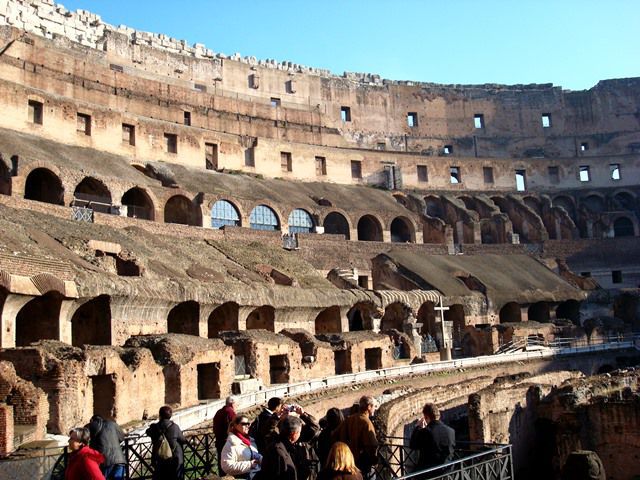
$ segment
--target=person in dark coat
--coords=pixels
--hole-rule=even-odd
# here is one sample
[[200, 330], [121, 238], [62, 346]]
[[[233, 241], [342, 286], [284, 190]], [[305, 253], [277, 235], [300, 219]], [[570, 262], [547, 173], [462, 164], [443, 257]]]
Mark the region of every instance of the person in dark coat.
[[213, 420], [213, 430], [215, 438], [215, 447], [217, 452], [218, 466], [218, 472], [222, 475], [221, 457], [221, 453], [225, 445], [228, 435], [229, 426], [236, 416], [235, 407], [235, 397], [231, 396], [228, 396], [225, 401], [225, 405], [215, 413]]
[[120, 444], [124, 439], [124, 433], [117, 423], [112, 420], [105, 420], [99, 415], [94, 415], [85, 427], [89, 429], [91, 437], [89, 446], [104, 455], [105, 461], [101, 466], [101, 470], [106, 480], [123, 480], [125, 477], [125, 470], [126, 460]]
[[317, 453], [320, 461], [320, 465], [324, 466], [326, 462], [330, 450], [336, 440], [337, 431], [344, 419], [344, 417], [341, 410], [335, 407], [331, 407], [326, 413], [325, 420], [325, 425], [320, 434], [317, 441]]
[[298, 473], [294, 459], [296, 455], [295, 450], [295, 445], [301, 435], [303, 423], [299, 417], [295, 416], [286, 416], [279, 425], [279, 433], [274, 442], [269, 445], [262, 460], [262, 467], [261, 472], [262, 478], [270, 480], [298, 480]]
[[89, 446], [90, 438], [90, 431], [86, 428], [74, 428], [69, 433], [69, 445], [68, 443], [69, 455], [64, 476], [64, 480], [105, 480], [99, 466], [104, 460], [104, 456], [99, 452], [93, 449]]
[[455, 437], [455, 431], [451, 428], [440, 421], [438, 408], [433, 403], [426, 403], [423, 408], [423, 418], [418, 420], [410, 440], [410, 448], [419, 451], [419, 459], [417, 465], [417, 470], [422, 470], [434, 467], [452, 461], [454, 457]]
[[267, 448], [276, 438], [278, 434], [278, 423], [285, 413], [283, 399], [279, 397], [274, 397], [269, 399], [266, 406], [254, 421], [249, 433], [254, 438], [259, 452], [264, 455]]
[[[168, 406], [162, 406], [159, 411], [159, 421], [153, 424], [147, 429], [146, 434], [151, 438], [153, 446], [152, 451], [153, 480], [184, 480], [184, 459], [183, 446], [187, 442], [179, 426], [170, 420], [172, 416], [172, 409]], [[158, 451], [160, 447], [162, 434], [164, 434], [171, 448], [172, 453], [172, 457], [168, 459], [163, 459], [159, 458]]]
[[320, 426], [318, 422], [312, 415], [308, 413], [299, 405], [289, 405], [284, 408], [284, 420], [290, 415], [297, 416], [302, 422], [301, 432], [298, 439], [293, 446], [292, 458], [296, 466], [298, 480], [315, 480], [319, 461], [315, 448], [316, 443], [320, 432]]
[[342, 442], [335, 442], [332, 446], [329, 452], [326, 463], [323, 465], [323, 469], [318, 476], [318, 480], [363, 480], [362, 474], [356, 466], [353, 455], [348, 445]]

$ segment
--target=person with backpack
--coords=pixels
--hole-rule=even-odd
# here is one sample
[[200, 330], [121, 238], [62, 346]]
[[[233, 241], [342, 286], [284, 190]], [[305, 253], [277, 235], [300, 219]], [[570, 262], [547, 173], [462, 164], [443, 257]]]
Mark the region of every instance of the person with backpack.
[[184, 459], [183, 446], [187, 441], [182, 432], [179, 426], [170, 420], [173, 412], [170, 406], [162, 406], [159, 411], [159, 421], [153, 424], [147, 429], [146, 434], [152, 439], [152, 452], [153, 480], [184, 480]]

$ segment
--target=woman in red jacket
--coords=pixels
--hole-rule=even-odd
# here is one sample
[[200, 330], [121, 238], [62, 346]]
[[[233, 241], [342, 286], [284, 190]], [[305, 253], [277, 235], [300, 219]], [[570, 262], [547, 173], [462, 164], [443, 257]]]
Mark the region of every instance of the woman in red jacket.
[[86, 428], [74, 428], [69, 433], [69, 455], [65, 472], [65, 480], [105, 480], [99, 468], [100, 464], [104, 462], [105, 458], [102, 454], [88, 446], [90, 439], [90, 431]]

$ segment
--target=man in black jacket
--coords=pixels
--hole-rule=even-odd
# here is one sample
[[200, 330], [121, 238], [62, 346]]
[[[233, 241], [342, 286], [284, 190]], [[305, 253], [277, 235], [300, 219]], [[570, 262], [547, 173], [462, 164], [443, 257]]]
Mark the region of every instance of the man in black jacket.
[[264, 455], [267, 448], [276, 438], [278, 434], [278, 423], [285, 413], [283, 410], [284, 405], [282, 397], [273, 397], [268, 400], [266, 408], [264, 408], [252, 424], [249, 431], [249, 435], [254, 438], [259, 452]]
[[[187, 443], [179, 426], [170, 420], [172, 416], [172, 409], [168, 406], [162, 406], [159, 411], [159, 422], [150, 425], [146, 432], [152, 441], [152, 464], [154, 468], [152, 480], [183, 480], [184, 476], [184, 460], [183, 445]], [[158, 452], [161, 446], [163, 434], [165, 436], [170, 447], [172, 455], [169, 459], [161, 459]]]
[[296, 449], [295, 445], [301, 435], [303, 423], [299, 417], [295, 416], [286, 416], [279, 425], [279, 433], [274, 442], [268, 446], [262, 461], [261, 470], [261, 477], [270, 480], [298, 480], [298, 473], [295, 461], [296, 455]]
[[90, 447], [104, 455], [105, 461], [101, 464], [100, 468], [106, 480], [123, 480], [125, 477], [125, 468], [126, 460], [120, 445], [124, 438], [124, 434], [120, 427], [112, 420], [105, 420], [99, 415], [94, 415], [85, 427], [90, 430]]
[[417, 466], [417, 470], [422, 470], [437, 466], [452, 461], [454, 456], [455, 436], [455, 431], [440, 421], [438, 408], [433, 403], [426, 403], [423, 408], [423, 418], [418, 420], [410, 440], [410, 449], [419, 450], [419, 458]]

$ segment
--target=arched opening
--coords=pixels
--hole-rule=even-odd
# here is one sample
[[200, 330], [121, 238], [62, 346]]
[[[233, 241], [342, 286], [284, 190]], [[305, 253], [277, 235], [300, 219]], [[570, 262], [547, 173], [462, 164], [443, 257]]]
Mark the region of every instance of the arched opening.
[[7, 195], [11, 195], [12, 184], [11, 179], [11, 171], [5, 163], [0, 154], [0, 194]]
[[350, 238], [350, 232], [349, 225], [345, 217], [341, 214], [337, 212], [331, 212], [325, 217], [323, 226], [326, 234], [339, 234], [344, 235], [347, 240], [351, 239]]
[[18, 313], [16, 317], [16, 346], [26, 346], [36, 341], [47, 339], [59, 339], [59, 317], [63, 296], [57, 292], [49, 292], [44, 295], [33, 299], [23, 306]]
[[521, 322], [521, 309], [519, 304], [515, 302], [509, 302], [503, 306], [500, 310], [499, 315], [500, 323], [506, 323]]
[[380, 330], [385, 331], [390, 329], [394, 329], [402, 332], [405, 320], [408, 316], [408, 307], [399, 302], [395, 302], [388, 305], [381, 320], [381, 325]]
[[406, 196], [404, 194], [396, 193], [397, 194], [393, 194], [394, 199], [400, 204], [404, 206], [406, 208], [408, 208], [408, 204]]
[[76, 310], [71, 320], [72, 338], [72, 345], [80, 347], [84, 345], [110, 345], [112, 340], [111, 329], [111, 321], [110, 298], [108, 295], [101, 295], [85, 303]]
[[419, 309], [417, 315], [417, 321], [422, 324], [421, 331], [423, 335], [429, 334], [435, 337], [437, 333], [437, 329], [436, 324], [437, 321], [435, 309], [435, 304], [429, 301], [422, 304]]
[[347, 313], [347, 317], [349, 324], [349, 331], [354, 331], [371, 330], [373, 326], [373, 320], [372, 318], [375, 308], [373, 304], [369, 302], [357, 302]]
[[208, 321], [208, 338], [216, 338], [221, 331], [238, 331], [238, 319], [239, 305], [234, 302], [226, 302], [213, 310], [209, 316]]
[[498, 239], [500, 236], [497, 231], [497, 227], [494, 220], [483, 220], [480, 225], [481, 231], [481, 244], [490, 244], [499, 243]]
[[590, 211], [594, 213], [603, 213], [606, 209], [605, 202], [603, 198], [597, 195], [589, 195], [582, 200], [582, 205], [586, 207]]
[[106, 213], [111, 213], [112, 196], [109, 190], [104, 183], [92, 177], [86, 177], [75, 187], [74, 194], [73, 205], [83, 207], [90, 208], [97, 212]]
[[533, 321], [544, 323], [548, 323], [550, 320], [550, 310], [548, 302], [538, 302], [529, 306], [528, 311], [528, 320]]
[[61, 181], [56, 175], [46, 168], [36, 168], [28, 176], [26, 180], [24, 198], [52, 204], [63, 205], [64, 203], [63, 197], [64, 193]]
[[556, 319], [568, 319], [576, 325], [580, 325], [580, 302], [575, 300], [566, 300], [558, 305], [556, 309]]
[[164, 212], [164, 222], [169, 223], [196, 226], [202, 225], [199, 219], [200, 215], [198, 214], [199, 210], [193, 203], [193, 202], [184, 196], [180, 195], [175, 195], [169, 199], [165, 205]]
[[365, 215], [359, 220], [357, 228], [358, 234], [358, 240], [363, 241], [376, 241], [381, 242], [383, 239], [382, 228], [378, 220], [374, 217], [370, 215]]
[[246, 330], [258, 329], [262, 329], [274, 332], [275, 330], [274, 324], [275, 320], [275, 311], [273, 307], [265, 305], [254, 309], [246, 319]]
[[228, 226], [241, 226], [239, 211], [232, 203], [226, 200], [220, 200], [215, 202], [211, 209], [211, 228], [218, 229]]
[[123, 207], [126, 207], [127, 213], [127, 217], [149, 220], [154, 220], [154, 208], [152, 200], [144, 190], [138, 187], [134, 187], [126, 192], [121, 199], [121, 203]]
[[315, 334], [334, 333], [339, 333], [342, 331], [340, 309], [338, 306], [331, 306], [321, 311], [315, 318]]
[[634, 236], [634, 227], [632, 222], [629, 218], [625, 217], [620, 217], [615, 220], [614, 225], [614, 237], [623, 237]]
[[415, 233], [413, 227], [410, 222], [406, 219], [401, 217], [397, 217], [392, 221], [390, 229], [391, 237], [391, 242], [404, 243], [411, 243], [415, 242]]
[[570, 197], [564, 196], [558, 196], [553, 199], [553, 206], [563, 208], [568, 214], [571, 219], [576, 223], [577, 219], [576, 214], [574, 203]]
[[432, 196], [428, 196], [424, 198], [426, 209], [425, 207], [425, 212], [428, 216], [440, 219], [444, 221], [445, 217], [444, 209], [441, 200], [437, 197]]
[[457, 304], [449, 306], [449, 310], [444, 311], [444, 317], [445, 321], [452, 321], [452, 334], [454, 343], [454, 347], [455, 346], [459, 347], [461, 342], [464, 330], [466, 325], [464, 309], [463, 305]]
[[199, 314], [200, 310], [198, 302], [194, 301], [187, 301], [179, 304], [172, 308], [168, 316], [168, 333], [175, 333], [199, 336]]
[[318, 198], [317, 200], [316, 198], [316, 203], [321, 206], [325, 206], [332, 207], [333, 205], [331, 201], [325, 198]]
[[311, 216], [306, 210], [300, 209], [294, 209], [291, 213], [288, 218], [289, 233], [312, 233], [315, 225]]
[[273, 209], [265, 205], [258, 205], [251, 211], [250, 218], [250, 228], [256, 230], [275, 231], [280, 230], [280, 223], [278, 217]]
[[539, 215], [543, 214], [542, 213], [542, 209], [540, 200], [534, 197], [530, 196], [524, 198], [524, 202], [526, 206], [527, 206]]
[[634, 197], [630, 193], [626, 192], [619, 192], [614, 195], [613, 200], [614, 206], [614, 210], [627, 210], [632, 211], [636, 209], [636, 202]]

